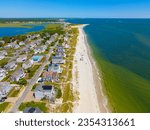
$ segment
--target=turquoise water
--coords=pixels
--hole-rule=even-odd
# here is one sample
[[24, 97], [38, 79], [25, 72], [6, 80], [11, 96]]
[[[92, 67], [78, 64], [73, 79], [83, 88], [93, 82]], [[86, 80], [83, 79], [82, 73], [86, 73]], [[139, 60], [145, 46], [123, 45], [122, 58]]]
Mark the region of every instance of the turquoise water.
[[102, 73], [105, 91], [108, 96], [109, 102], [114, 112], [150, 112], [150, 19], [69, 19], [68, 21], [72, 23], [85, 24], [90, 24], [89, 26], [85, 27], [85, 31], [88, 37], [89, 45], [93, 48], [93, 53], [97, 62], [100, 67]]
[[33, 26], [30, 28], [22, 28], [18, 27], [20, 28], [16, 27], [0, 27], [0, 37], [9, 36], [14, 36], [22, 34], [26, 34], [30, 32], [34, 32], [43, 30], [44, 28], [44, 26], [42, 25], [38, 26]]
[[38, 56], [33, 56], [33, 60], [35, 61], [39, 61], [41, 57], [42, 56], [40, 56], [36, 55]]

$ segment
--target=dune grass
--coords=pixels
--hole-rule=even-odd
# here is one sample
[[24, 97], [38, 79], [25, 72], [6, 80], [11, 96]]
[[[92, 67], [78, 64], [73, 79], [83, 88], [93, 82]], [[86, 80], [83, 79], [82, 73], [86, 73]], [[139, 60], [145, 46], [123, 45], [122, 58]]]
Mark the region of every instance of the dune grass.
[[5, 102], [1, 104], [0, 105], [0, 113], [5, 111], [6, 109], [10, 104], [11, 103]]
[[35, 102], [31, 101], [33, 102], [27, 102], [23, 103], [19, 106], [19, 110], [22, 111], [27, 107], [35, 107], [33, 108], [37, 107], [42, 111], [45, 113], [49, 112], [49, 110], [46, 106], [46, 103], [42, 102]]

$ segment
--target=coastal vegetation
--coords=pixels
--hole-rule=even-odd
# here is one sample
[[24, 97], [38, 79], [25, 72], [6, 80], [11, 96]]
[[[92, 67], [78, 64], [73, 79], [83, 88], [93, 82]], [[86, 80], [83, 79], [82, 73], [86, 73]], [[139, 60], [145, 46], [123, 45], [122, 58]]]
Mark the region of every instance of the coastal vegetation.
[[0, 113], [3, 112], [9, 107], [10, 103], [6, 102], [2, 103], [0, 105]]
[[37, 102], [31, 101], [33, 102], [26, 102], [21, 104], [19, 108], [20, 111], [22, 111], [27, 107], [31, 107], [35, 108], [38, 107], [41, 111], [45, 113], [49, 112], [49, 110], [47, 106], [46, 107], [46, 103], [42, 102]]

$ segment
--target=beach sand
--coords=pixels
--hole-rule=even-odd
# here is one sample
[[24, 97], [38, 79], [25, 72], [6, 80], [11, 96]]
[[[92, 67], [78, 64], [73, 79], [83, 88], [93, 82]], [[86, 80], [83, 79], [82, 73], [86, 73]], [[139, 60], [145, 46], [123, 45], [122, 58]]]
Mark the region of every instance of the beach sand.
[[108, 112], [107, 105], [107, 100], [103, 93], [102, 89], [101, 80], [98, 72], [94, 61], [91, 55], [90, 49], [87, 43], [86, 35], [85, 34], [83, 28], [87, 25], [83, 25], [79, 26], [75, 26], [79, 29], [79, 34], [77, 43], [75, 57], [74, 57], [73, 76], [73, 86], [75, 90], [79, 92], [79, 100], [77, 101], [76, 102], [74, 106], [74, 113], [104, 113]]

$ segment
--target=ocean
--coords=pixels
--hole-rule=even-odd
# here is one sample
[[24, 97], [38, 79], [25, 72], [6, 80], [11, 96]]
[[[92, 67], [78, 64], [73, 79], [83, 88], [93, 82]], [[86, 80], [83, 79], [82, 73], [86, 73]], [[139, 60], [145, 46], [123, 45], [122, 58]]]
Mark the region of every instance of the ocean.
[[102, 76], [103, 81], [103, 85], [104, 91], [108, 98], [109, 104], [110, 109], [114, 112], [134, 112], [143, 113], [150, 112], [150, 19], [68, 19], [67, 21], [72, 23], [79, 24], [90, 24], [86, 27], [84, 29], [88, 39], [88, 42], [92, 50], [93, 57], [96, 59], [97, 65]]

